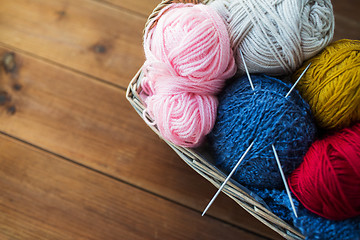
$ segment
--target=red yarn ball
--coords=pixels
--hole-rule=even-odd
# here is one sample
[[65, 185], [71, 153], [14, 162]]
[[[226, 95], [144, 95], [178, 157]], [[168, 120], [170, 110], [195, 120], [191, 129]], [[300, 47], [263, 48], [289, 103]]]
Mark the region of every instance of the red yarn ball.
[[360, 122], [350, 127], [342, 130], [328, 137], [313, 143], [304, 158], [303, 162], [292, 174], [288, 180], [289, 185], [293, 193], [308, 210], [325, 218], [333, 220], [342, 220], [360, 215]]

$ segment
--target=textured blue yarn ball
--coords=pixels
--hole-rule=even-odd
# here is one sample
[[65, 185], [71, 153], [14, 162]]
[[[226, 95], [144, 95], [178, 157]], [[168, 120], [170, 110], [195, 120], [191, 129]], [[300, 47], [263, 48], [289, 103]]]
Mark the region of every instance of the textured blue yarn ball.
[[232, 81], [222, 92], [219, 97], [219, 103], [216, 123], [209, 137], [210, 148], [213, 152], [218, 167], [228, 173], [232, 170], [241, 156], [254, 140], [254, 145], [232, 177], [245, 186], [273, 188], [282, 188], [283, 184], [271, 145], [275, 146], [285, 175], [289, 174], [301, 163], [302, 159], [315, 137], [316, 133], [316, 128], [308, 105], [295, 89], [286, 99], [285, 96], [292, 86], [278, 79], [263, 75], [252, 75], [252, 80], [255, 90], [253, 91], [246, 76]]
[[299, 203], [295, 196], [292, 197], [298, 215], [298, 219], [294, 216], [289, 199], [285, 190], [271, 189], [273, 190], [263, 189], [262, 190], [256, 189], [250, 189], [254, 192], [266, 202], [272, 212], [287, 222], [291, 224], [301, 232], [305, 236], [307, 240], [360, 240], [360, 216], [340, 221], [331, 220], [323, 218], [309, 211]]

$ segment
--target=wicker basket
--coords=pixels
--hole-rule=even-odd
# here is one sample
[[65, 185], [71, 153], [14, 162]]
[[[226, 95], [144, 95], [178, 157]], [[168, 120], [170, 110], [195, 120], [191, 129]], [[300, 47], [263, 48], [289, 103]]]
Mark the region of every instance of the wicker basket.
[[[267, 208], [265, 203], [258, 196], [231, 179], [225, 186], [222, 191], [260, 221], [278, 233], [284, 238], [294, 240], [305, 239], [305, 237], [291, 226], [278, 217]], [[170, 142], [162, 138], [189, 166], [215, 186], [219, 188], [226, 178], [225, 174], [214, 166], [212, 156], [209, 155], [204, 147], [195, 149], [176, 146]], [[141, 90], [140, 82], [143, 77], [142, 67], [131, 81], [127, 89], [126, 96], [128, 100], [144, 121], [148, 123], [153, 121], [150, 116], [144, 113], [145, 106], [140, 98], [139, 94]], [[188, 0], [178, 1], [164, 0], [157, 6], [149, 17], [146, 25], [148, 25], [154, 17], [156, 17], [160, 10], [164, 7], [174, 2], [180, 2], [193, 3], [197, 4], [201, 2], [206, 4], [210, 0]], [[149, 127], [161, 137], [157, 127], [150, 124]], [[156, 21], [151, 24], [155, 25]]]

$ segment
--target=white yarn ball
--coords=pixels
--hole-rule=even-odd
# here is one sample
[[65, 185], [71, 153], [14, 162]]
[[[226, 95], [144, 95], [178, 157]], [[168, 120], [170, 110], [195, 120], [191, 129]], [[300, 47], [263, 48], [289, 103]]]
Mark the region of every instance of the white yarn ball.
[[334, 30], [334, 17], [332, 5], [330, 0], [213, 0], [208, 4], [212, 7], [221, 15], [227, 24], [238, 68], [240, 73], [244, 73], [245, 69], [241, 58], [240, 49], [243, 54], [250, 73], [264, 73], [272, 75], [283, 75], [292, 73], [302, 65], [303, 61], [309, 59], [315, 55], [332, 41]]

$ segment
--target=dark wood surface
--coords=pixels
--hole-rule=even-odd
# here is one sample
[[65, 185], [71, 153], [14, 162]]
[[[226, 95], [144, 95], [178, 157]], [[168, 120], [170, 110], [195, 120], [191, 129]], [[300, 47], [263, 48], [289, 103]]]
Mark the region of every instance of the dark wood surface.
[[[147, 17], [159, 1], [155, 0], [0, 0], [0, 227], [0, 239], [158, 239], [280, 239], [278, 235], [248, 214], [229, 198], [221, 194], [204, 218], [200, 216], [202, 211], [216, 190], [213, 186], [193, 171], [164, 143], [151, 131], [135, 112], [125, 98], [125, 90], [129, 82], [145, 60], [142, 48], [142, 31]], [[360, 5], [359, 0], [337, 0], [333, 2], [336, 19], [335, 40], [343, 38], [360, 39], [360, 16], [358, 12]]]

